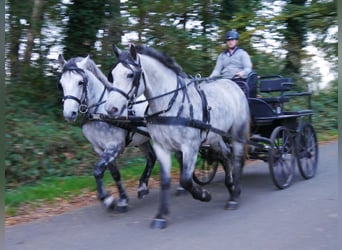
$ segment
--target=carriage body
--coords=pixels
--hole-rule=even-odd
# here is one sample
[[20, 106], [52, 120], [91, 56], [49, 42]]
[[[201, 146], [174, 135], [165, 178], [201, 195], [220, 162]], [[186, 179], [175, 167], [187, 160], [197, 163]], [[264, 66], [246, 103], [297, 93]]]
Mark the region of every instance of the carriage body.
[[[280, 190], [291, 185], [294, 176], [296, 165], [304, 179], [309, 179], [315, 176], [318, 159], [318, 147], [316, 134], [311, 122], [313, 112], [311, 108], [311, 92], [297, 92], [293, 90], [294, 83], [291, 78], [284, 78], [280, 76], [269, 76], [265, 77], [259, 77], [258, 84], [258, 96], [253, 98], [248, 98], [251, 117], [251, 136], [248, 145], [248, 158], [251, 160], [262, 160], [268, 163], [271, 176], [274, 183]], [[205, 148], [201, 148], [199, 162], [194, 173], [194, 181], [201, 185], [204, 185], [210, 182], [214, 177], [219, 165], [219, 159], [213, 160], [214, 156], [210, 153], [210, 149]], [[291, 110], [291, 101], [296, 100], [299, 97], [307, 98], [307, 109], [297, 110], [298, 111]], [[248, 89], [248, 85], [244, 88]]]

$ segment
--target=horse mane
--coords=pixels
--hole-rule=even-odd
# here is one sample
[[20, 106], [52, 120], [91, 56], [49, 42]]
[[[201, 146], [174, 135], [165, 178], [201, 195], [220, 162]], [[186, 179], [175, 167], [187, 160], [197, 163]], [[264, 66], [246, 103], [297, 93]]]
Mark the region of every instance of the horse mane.
[[178, 75], [186, 76], [184, 75], [186, 75], [183, 71], [182, 67], [172, 58], [167, 54], [164, 52], [160, 52], [153, 48], [149, 47], [145, 45], [136, 45], [136, 51], [140, 54], [149, 56], [155, 59], [161, 63], [166, 67], [170, 69]]
[[[100, 70], [92, 59], [89, 59], [87, 60], [86, 69], [93, 73], [98, 80], [100, 80], [106, 87], [106, 83], [108, 85], [107, 77], [105, 76], [101, 70]], [[76, 57], [68, 60], [66, 64], [64, 65], [63, 69], [72, 71], [73, 70], [76, 68], [78, 68], [77, 63], [83, 60], [85, 58], [81, 57]]]

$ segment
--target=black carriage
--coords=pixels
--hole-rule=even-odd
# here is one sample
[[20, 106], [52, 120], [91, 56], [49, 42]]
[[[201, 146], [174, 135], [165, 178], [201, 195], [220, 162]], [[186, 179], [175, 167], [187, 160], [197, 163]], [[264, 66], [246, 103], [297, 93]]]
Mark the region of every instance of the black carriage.
[[[257, 159], [268, 163], [271, 176], [276, 187], [283, 189], [291, 185], [297, 164], [300, 173], [304, 179], [309, 179], [315, 176], [317, 168], [318, 156], [318, 144], [315, 130], [311, 123], [313, 112], [311, 108], [311, 92], [297, 92], [292, 90], [294, 84], [290, 78], [286, 78], [279, 76], [267, 76], [265, 77], [258, 77], [257, 86], [258, 92], [251, 95], [254, 97], [248, 97], [251, 115], [251, 135], [248, 145], [248, 158], [252, 160]], [[219, 160], [209, 147], [201, 147], [193, 178], [196, 183], [200, 185], [205, 185], [211, 182], [214, 177], [219, 166]], [[307, 109], [296, 111], [288, 111], [291, 105], [286, 105], [292, 98], [301, 97], [307, 98]], [[243, 88], [248, 91], [249, 84], [247, 78], [247, 83]], [[255, 73], [251, 78], [256, 77]]]

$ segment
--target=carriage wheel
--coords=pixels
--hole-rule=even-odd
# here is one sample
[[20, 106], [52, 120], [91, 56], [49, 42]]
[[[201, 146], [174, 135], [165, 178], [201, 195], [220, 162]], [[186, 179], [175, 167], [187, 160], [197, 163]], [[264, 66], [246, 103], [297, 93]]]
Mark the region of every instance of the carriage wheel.
[[269, 166], [272, 177], [273, 182], [279, 189], [283, 189], [289, 186], [292, 182], [294, 175], [296, 161], [295, 146], [294, 142], [293, 137], [290, 132], [286, 127], [282, 126], [277, 126], [273, 131], [271, 135], [271, 140], [272, 144], [269, 153]]
[[301, 174], [304, 179], [309, 179], [315, 176], [317, 168], [318, 160], [318, 146], [317, 139], [315, 131], [313, 127], [310, 123], [305, 123], [300, 129], [298, 135], [297, 133], [296, 141], [297, 153], [298, 167]]
[[209, 148], [201, 148], [198, 154], [198, 155], [195, 167], [193, 174], [193, 179], [197, 184], [202, 185], [206, 185], [210, 183], [213, 179], [215, 176], [218, 166], [219, 161], [218, 160], [213, 158], [211, 149]]

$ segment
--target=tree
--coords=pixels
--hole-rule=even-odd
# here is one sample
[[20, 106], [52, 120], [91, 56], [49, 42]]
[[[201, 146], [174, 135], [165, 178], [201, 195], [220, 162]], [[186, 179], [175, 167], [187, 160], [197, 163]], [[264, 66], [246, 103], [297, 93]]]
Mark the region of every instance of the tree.
[[30, 19], [30, 12], [26, 10], [32, 9], [33, 1], [21, 1], [9, 0], [7, 4], [8, 8], [7, 7], [8, 13], [8, 31], [5, 37], [8, 46], [8, 50], [7, 55], [11, 78], [17, 80], [20, 76], [21, 62], [20, 47], [26, 28]]
[[284, 71], [286, 75], [292, 75], [300, 73], [301, 66], [301, 62], [303, 58], [303, 48], [305, 44], [305, 36], [307, 32], [306, 27], [306, 23], [305, 16], [303, 19], [302, 13], [305, 9], [306, 0], [289, 0], [287, 5], [284, 8], [283, 12], [285, 16], [285, 20], [286, 28], [283, 33], [284, 35], [284, 48], [287, 50], [285, 67]]
[[75, 0], [68, 6], [67, 15], [69, 19], [66, 29], [65, 33], [64, 46], [64, 52], [65, 58], [69, 58], [77, 56], [84, 56], [88, 54], [95, 54], [96, 51], [94, 47], [97, 37], [96, 36], [99, 29], [103, 23], [103, 19], [105, 12], [105, 1], [98, 1], [94, 0], [88, 1], [79, 0]]

